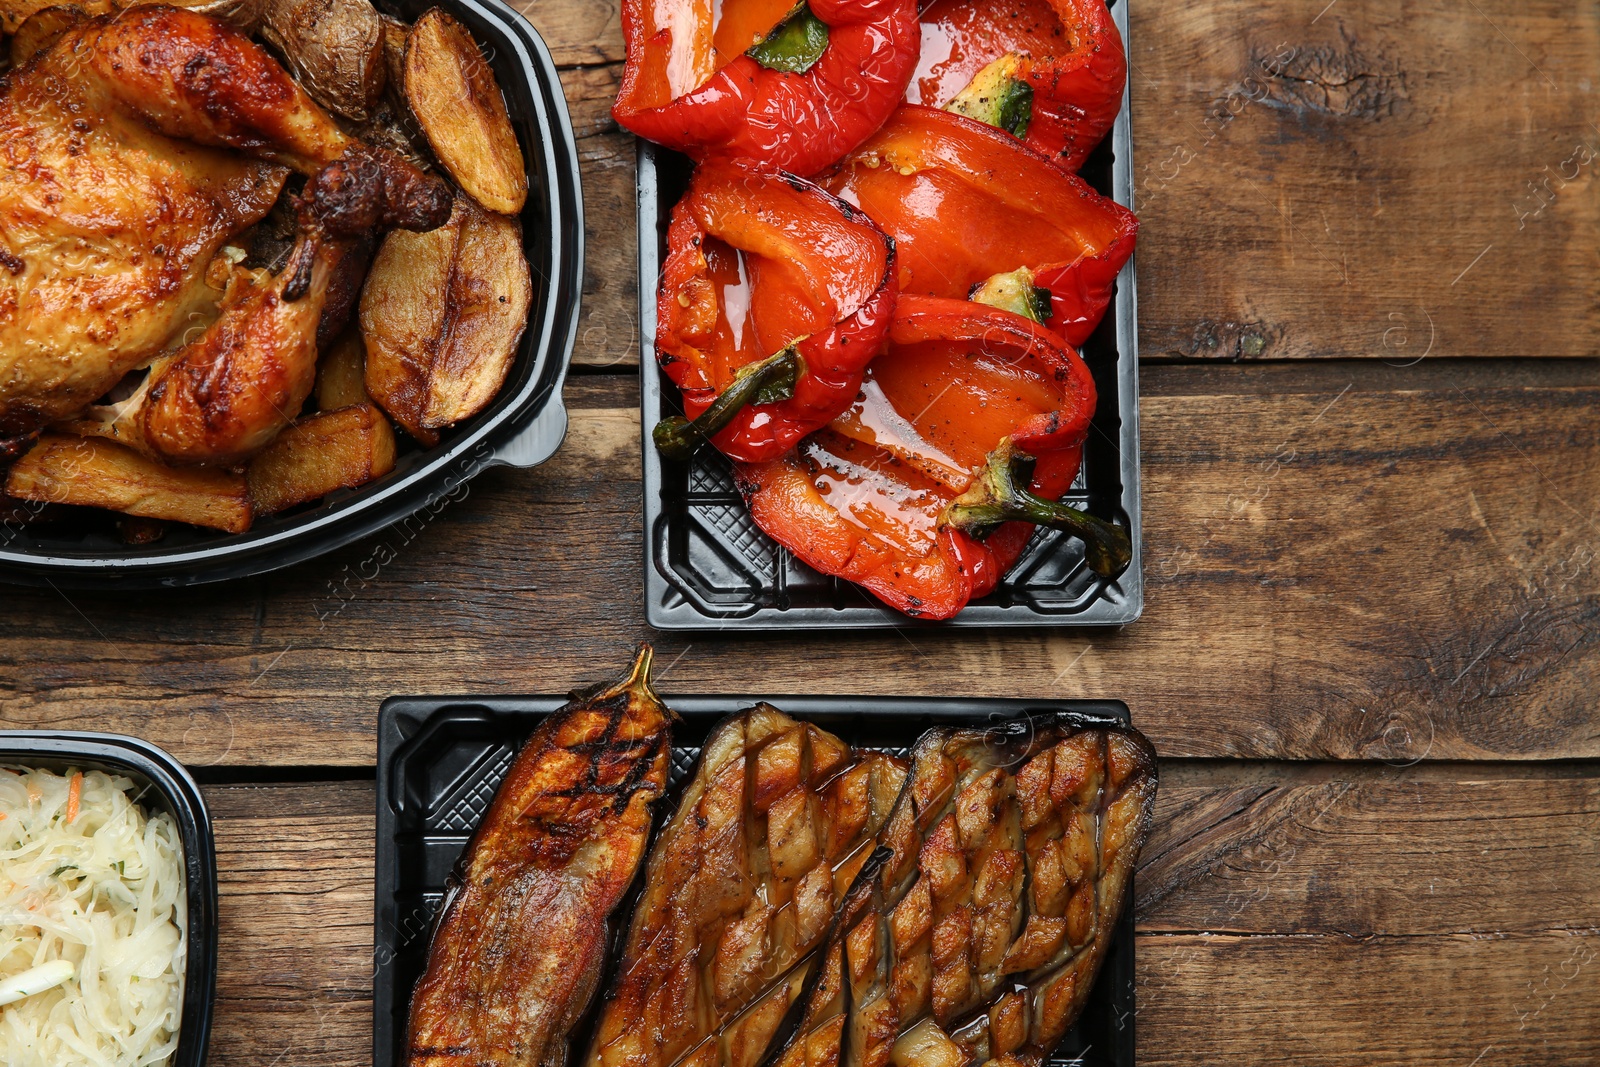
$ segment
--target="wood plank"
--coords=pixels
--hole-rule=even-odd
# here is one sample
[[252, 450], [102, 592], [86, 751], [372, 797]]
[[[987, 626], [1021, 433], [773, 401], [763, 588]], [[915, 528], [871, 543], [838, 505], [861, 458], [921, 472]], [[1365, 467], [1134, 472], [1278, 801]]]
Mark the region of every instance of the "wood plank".
[[202, 790], [214, 821], [219, 877], [219, 936], [218, 987], [209, 1062], [246, 1065], [371, 1064], [374, 796], [372, 782], [322, 783], [288, 785], [208, 786]]
[[1209, 762], [1197, 765], [1164, 764], [1152, 835], [1144, 850], [1137, 883], [1139, 929], [1149, 933], [1317, 934], [1353, 940], [1416, 935], [1541, 935], [1591, 929], [1600, 910], [1600, 783], [1592, 766], [1572, 770], [1573, 777], [1529, 775], [1520, 767], [1443, 765], [1405, 768], [1350, 764], [1251, 767]]
[[1400, 6], [1376, 0], [1233, 1], [1175, 6], [1134, 2], [1129, 6], [1137, 209], [1143, 222], [1138, 259], [1141, 350], [1146, 355], [1216, 358], [1371, 356], [1404, 361], [1424, 356], [1592, 356], [1600, 302], [1593, 238], [1600, 216], [1593, 175], [1600, 163], [1600, 128], [1593, 124], [1592, 82], [1600, 68], [1600, 8], [1549, 1]]
[[1492, 937], [1461, 935], [1354, 940], [1318, 935], [1305, 937], [1204, 935], [1141, 936], [1136, 949], [1139, 971], [1136, 1022], [1140, 1064], [1186, 1066], [1196, 1063], [1292, 1063], [1300, 1067], [1347, 1067], [1352, 1064], [1470, 1067], [1475, 1064], [1561, 1065], [1587, 1062], [1596, 1047], [1595, 1011], [1600, 1010], [1600, 981], [1596, 981], [1600, 936], [1593, 931]]
[[511, 6], [529, 20], [543, 38], [557, 64], [564, 67], [568, 66], [619, 63], [625, 56], [620, 24], [620, 0], [511, 0]]
[[[1477, 781], [1471, 768], [1417, 768], [1357, 774], [1357, 782], [1316, 782], [1316, 769], [1275, 766], [1167, 767], [1154, 836], [1138, 879], [1138, 1029], [1141, 1063], [1250, 1062], [1466, 1064], [1492, 1043], [1504, 1064], [1576, 1063], [1600, 1007], [1599, 950], [1600, 866], [1593, 829], [1600, 807], [1600, 781], [1514, 767], [1491, 768]], [[213, 1061], [244, 1065], [367, 1064], [370, 1057], [373, 790], [370, 782], [206, 787], [216, 824], [222, 889], [222, 941]], [[1219, 821], [1216, 813], [1238, 809], [1237, 795], [1264, 788], [1266, 797]]]
[[[993, 693], [1123, 697], [1164, 755], [1374, 759], [1565, 758], [1600, 756], [1592, 696], [1600, 687], [1600, 569], [1591, 525], [1600, 503], [1597, 387], [1448, 386], [1449, 368], [1402, 371], [1355, 363], [1343, 385], [1319, 369], [1304, 386], [1280, 374], [1275, 392], [1197, 393], [1229, 385], [1201, 367], [1153, 370], [1144, 415], [1146, 617], [1118, 632], [1045, 631], [962, 633], [923, 629], [875, 634], [657, 636], [666, 692]], [[0, 718], [6, 725], [122, 729], [142, 734], [196, 763], [370, 763], [377, 704], [393, 693], [558, 692], [611, 674], [648, 630], [641, 622], [639, 439], [632, 382], [603, 376], [575, 381], [573, 431], [555, 461], [535, 471], [491, 470], [436, 516], [261, 581], [135, 598], [8, 589], [0, 623]]]
[[[1136, 204], [1144, 224], [1138, 261], [1143, 355], [1211, 359], [1370, 357], [1402, 362], [1425, 356], [1590, 356], [1600, 317], [1600, 284], [1591, 238], [1600, 226], [1600, 201], [1590, 184], [1600, 163], [1600, 129], [1590, 120], [1592, 81], [1600, 67], [1600, 8], [1497, 0], [1462, 10], [1361, 0], [1301, 0], [1288, 4], [1230, 0], [1178, 9], [1135, 3], [1130, 10]], [[591, 220], [589, 302], [576, 362], [602, 366], [637, 360], [630, 138], [607, 117], [623, 54], [615, 3], [537, 0], [523, 8], [551, 44], [559, 63], [593, 65], [563, 75], [576, 122], [607, 147], [582, 149]]]
[[566, 69], [561, 75], [577, 142], [584, 199], [586, 240], [582, 306], [572, 361], [578, 367], [633, 367], [638, 365], [639, 340], [635, 190], [635, 138], [619, 129], [609, 115], [619, 66]]

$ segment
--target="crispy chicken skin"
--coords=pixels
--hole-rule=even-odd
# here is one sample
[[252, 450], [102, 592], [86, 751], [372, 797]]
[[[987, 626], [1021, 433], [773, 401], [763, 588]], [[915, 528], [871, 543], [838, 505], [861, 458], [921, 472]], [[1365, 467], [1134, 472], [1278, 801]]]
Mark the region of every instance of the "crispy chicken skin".
[[754, 1067], [802, 990], [813, 951], [823, 940], [836, 905], [868, 856], [906, 776], [904, 762], [877, 752], [856, 752], [835, 736], [763, 704], [726, 719], [706, 739], [697, 771], [650, 854], [646, 884], [634, 912], [616, 979], [606, 995], [587, 1067]]
[[[137, 429], [147, 451], [174, 464], [241, 462], [269, 443], [299, 412], [315, 381], [317, 325], [325, 304], [331, 266], [339, 250], [333, 241], [317, 242], [303, 235], [287, 269], [277, 278], [249, 278], [232, 287], [217, 318], [198, 341], [182, 347], [172, 362], [153, 374], [146, 402], [138, 408]], [[300, 273], [297, 263], [302, 258], [311, 260], [309, 288], [301, 299], [289, 301], [284, 293]]]
[[[206, 277], [223, 246], [263, 216], [281, 193], [289, 169], [308, 175], [303, 214], [313, 239], [362, 233], [378, 226], [430, 229], [448, 218], [451, 197], [446, 185], [393, 155], [344, 135], [264, 49], [213, 17], [162, 6], [140, 6], [76, 26], [0, 83], [0, 375], [0, 438], [22, 435], [80, 412], [127, 374], [205, 329], [222, 294]], [[306, 254], [278, 295], [290, 303], [306, 293], [317, 256]], [[224, 462], [238, 458], [231, 445], [220, 454], [189, 459]], [[317, 315], [299, 315], [297, 328], [316, 332]], [[282, 319], [268, 333], [282, 337]]]
[[541, 723], [523, 747], [464, 854], [459, 887], [447, 901], [431, 946], [427, 969], [412, 997], [407, 1064], [411, 1067], [557, 1067], [566, 1062], [568, 1033], [591, 1001], [608, 944], [608, 918], [632, 882], [645, 851], [653, 806], [664, 790], [669, 772], [670, 712], [647, 686], [650, 651], [645, 647], [628, 678], [612, 686], [574, 695], [573, 701]]
[[968, 1067], [1036, 1067], [1047, 1059], [1080, 1013], [1110, 941], [1149, 822], [1156, 789], [1155, 754], [1141, 734], [1124, 725], [1058, 716], [1026, 719], [1006, 731], [932, 730], [918, 742], [910, 778], [882, 833], [874, 865], [851, 890], [808, 991], [802, 1021], [774, 1062], [776, 1067]]

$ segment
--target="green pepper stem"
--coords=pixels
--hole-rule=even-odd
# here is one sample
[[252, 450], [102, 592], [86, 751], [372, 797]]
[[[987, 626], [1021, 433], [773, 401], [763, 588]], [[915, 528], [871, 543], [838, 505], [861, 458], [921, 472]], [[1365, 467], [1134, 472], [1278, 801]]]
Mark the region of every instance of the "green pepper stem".
[[794, 386], [802, 370], [802, 362], [797, 349], [792, 346], [763, 361], [744, 368], [734, 382], [726, 389], [692, 422], [679, 415], [661, 420], [653, 429], [652, 438], [659, 452], [666, 458], [681, 462], [688, 462], [697, 450], [728, 425], [744, 407], [759, 403], [771, 403], [792, 397]]
[[940, 522], [981, 539], [1005, 521], [1023, 521], [1068, 532], [1085, 542], [1085, 558], [1091, 570], [1101, 577], [1114, 578], [1127, 568], [1132, 558], [1131, 542], [1126, 529], [1068, 506], [1038, 497], [1018, 484], [1017, 467], [1033, 459], [1016, 449], [1010, 437], [1003, 439], [969, 489], [946, 508]]

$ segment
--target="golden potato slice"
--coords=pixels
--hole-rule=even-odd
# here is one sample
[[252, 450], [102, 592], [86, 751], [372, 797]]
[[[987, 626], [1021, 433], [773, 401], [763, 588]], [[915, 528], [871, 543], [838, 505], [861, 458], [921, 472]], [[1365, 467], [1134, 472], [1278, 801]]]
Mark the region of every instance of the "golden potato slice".
[[383, 30], [383, 46], [388, 86], [391, 95], [403, 96], [405, 48], [410, 31], [410, 26], [400, 20], [385, 14], [380, 14]]
[[388, 75], [384, 57], [384, 31], [382, 19], [368, 0], [266, 0], [259, 29], [263, 37], [284, 55], [290, 69], [313, 99], [341, 116], [358, 121], [370, 119], [382, 96]]
[[464, 191], [488, 209], [505, 214], [520, 213], [527, 196], [527, 177], [523, 156], [509, 119], [504, 98], [491, 69], [467, 30], [452, 17], [435, 7], [422, 15], [407, 37], [404, 65], [404, 95], [439, 160]]
[[37, 10], [20, 23], [10, 43], [10, 58], [13, 66], [21, 66], [39, 52], [47, 49], [64, 33], [89, 16], [80, 7], [59, 5]]
[[336, 489], [357, 487], [388, 473], [394, 466], [396, 448], [394, 434], [383, 414], [371, 404], [360, 403], [298, 419], [251, 461], [248, 470], [248, 491], [258, 514], [270, 514], [317, 499]]
[[249, 529], [253, 513], [244, 476], [220, 470], [199, 468], [175, 469], [107, 440], [45, 433], [35, 446], [11, 467], [5, 488], [8, 495], [28, 500], [105, 508], [131, 515], [175, 521], [237, 533]]
[[518, 221], [488, 212], [466, 197], [457, 197], [450, 221], [427, 234], [398, 230], [388, 234], [375, 259], [362, 293], [359, 316], [366, 353], [366, 387], [369, 394], [411, 435], [428, 446], [438, 442], [438, 430], [472, 416], [489, 403], [504, 382], [526, 324], [532, 297], [531, 277], [522, 249]]
[[322, 355], [319, 361], [315, 386], [317, 405], [320, 410], [328, 412], [358, 404], [367, 403], [370, 399], [365, 386], [365, 349], [358, 330], [349, 330], [342, 335], [329, 350]]

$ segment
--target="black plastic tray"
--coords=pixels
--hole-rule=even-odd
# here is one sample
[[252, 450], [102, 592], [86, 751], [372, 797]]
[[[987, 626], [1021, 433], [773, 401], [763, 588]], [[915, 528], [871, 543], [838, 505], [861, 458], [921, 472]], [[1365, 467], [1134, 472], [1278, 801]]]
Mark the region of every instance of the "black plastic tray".
[[[566, 697], [406, 697], [387, 700], [380, 711], [378, 732], [374, 1014], [374, 1067], [400, 1067], [411, 990], [424, 969], [433, 917], [460, 852], [476, 827], [519, 748], [541, 718], [566, 704]], [[1069, 712], [1128, 723], [1127, 706], [1115, 701], [788, 696], [741, 698], [726, 696], [670, 697], [667, 702], [684, 720], [675, 728], [671, 783], [676, 784], [691, 774], [702, 741], [716, 722], [761, 700], [833, 732], [853, 745], [905, 753], [925, 729], [937, 724], [982, 725], [1028, 713]], [[1134, 943], [1131, 881], [1114, 940], [1083, 1014], [1049, 1064], [1053, 1067], [1131, 1067], [1134, 1063]]]
[[161, 542], [142, 548], [121, 543], [109, 519], [93, 516], [31, 526], [0, 524], [0, 582], [94, 589], [138, 589], [193, 585], [263, 573], [297, 563], [356, 541], [440, 501], [485, 468], [496, 465], [532, 467], [546, 460], [562, 442], [568, 421], [561, 394], [577, 328], [584, 253], [583, 209], [574, 135], [555, 66], [533, 26], [499, 0], [377, 0], [380, 8], [410, 21], [437, 4], [462, 21], [480, 42], [501, 86], [528, 165], [529, 197], [521, 217], [534, 294], [528, 326], [505, 384], [489, 408], [446, 433], [440, 445], [425, 450], [403, 439], [393, 472], [359, 489], [337, 491], [315, 505], [260, 519], [247, 533], [233, 535], [173, 525]]
[[[1082, 350], [1095, 379], [1100, 402], [1084, 452], [1083, 469], [1065, 500], [1094, 514], [1128, 524], [1134, 552], [1129, 569], [1112, 582], [1097, 577], [1085, 566], [1081, 542], [1053, 530], [1038, 534], [998, 588], [947, 622], [917, 621], [887, 607], [848, 581], [821, 575], [765, 536], [750, 519], [723, 457], [707, 448], [688, 464], [663, 461], [653, 446], [649, 431], [663, 416], [683, 413], [676, 389], [657, 366], [654, 345], [657, 283], [671, 208], [686, 188], [690, 167], [686, 157], [641, 140], [638, 158], [638, 201], [646, 616], [652, 627], [668, 630], [1122, 625], [1138, 619], [1143, 607], [1140, 507], [1134, 259], [1119, 273], [1112, 307]], [[1082, 177], [1098, 191], [1131, 208], [1133, 185], [1127, 89], [1114, 129], [1081, 170]], [[1126, 44], [1126, 0], [1111, 0], [1114, 18]]]
[[128, 777], [142, 788], [134, 799], [149, 812], [165, 812], [173, 818], [181, 835], [186, 871], [187, 925], [187, 960], [179, 1041], [169, 1067], [201, 1067], [205, 1063], [212, 1019], [217, 959], [217, 877], [213, 834], [209, 815], [197, 785], [180, 763], [161, 749], [137, 738], [107, 733], [39, 731], [0, 731], [0, 768], [48, 769], [60, 774], [68, 769], [96, 770]]

